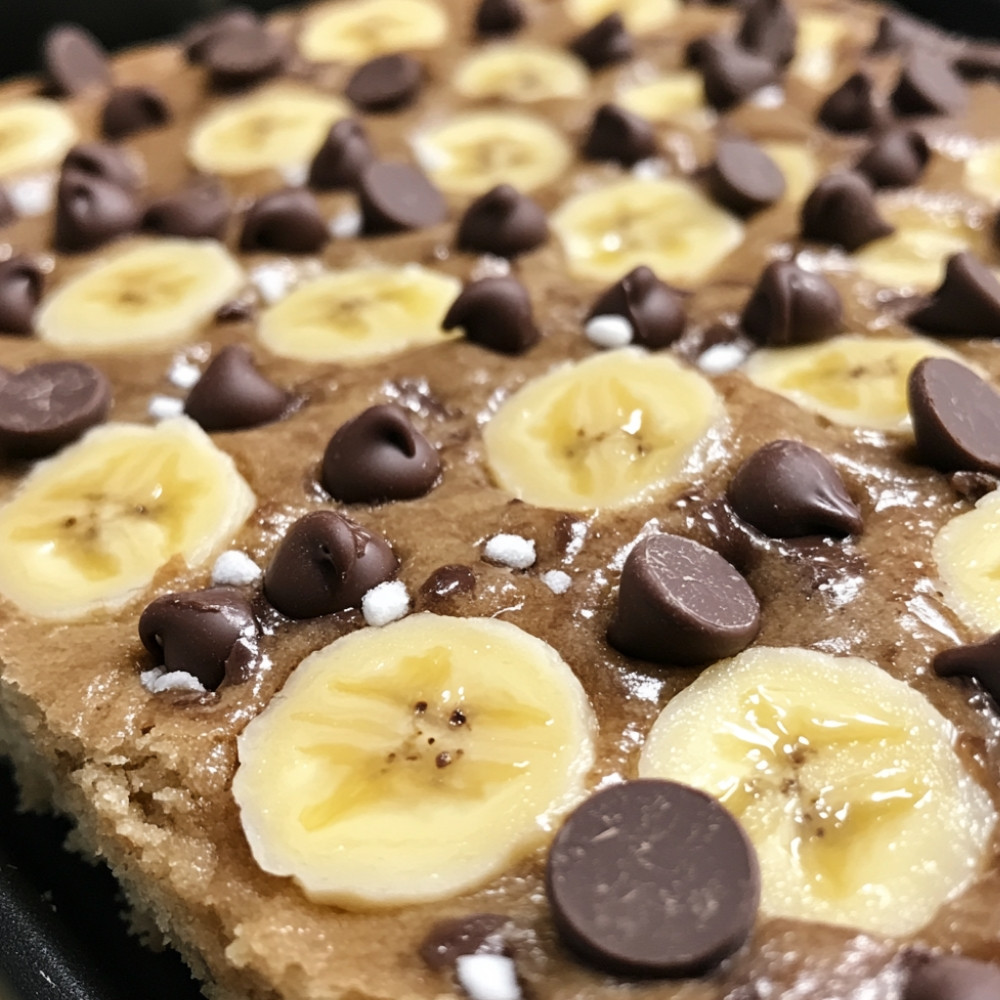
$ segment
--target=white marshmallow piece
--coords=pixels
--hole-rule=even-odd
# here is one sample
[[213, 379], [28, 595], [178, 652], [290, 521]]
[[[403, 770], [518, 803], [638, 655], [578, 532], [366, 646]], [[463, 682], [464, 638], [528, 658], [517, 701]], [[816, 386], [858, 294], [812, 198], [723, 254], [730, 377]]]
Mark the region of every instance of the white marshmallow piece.
[[533, 565], [536, 559], [535, 542], [518, 535], [501, 533], [488, 539], [484, 547], [484, 554], [486, 558], [494, 562], [516, 569], [524, 570]]
[[507, 956], [484, 953], [458, 956], [456, 960], [456, 973], [459, 983], [472, 1000], [521, 1000], [522, 995], [517, 980], [515, 962]]
[[561, 570], [551, 570], [542, 574], [540, 578], [543, 583], [556, 595], [561, 595], [567, 592], [571, 584], [571, 577], [565, 572]]
[[624, 316], [613, 314], [595, 316], [588, 320], [584, 328], [584, 333], [588, 340], [596, 346], [607, 349], [611, 349], [623, 347], [632, 343], [634, 332], [632, 326]]
[[334, 239], [348, 239], [357, 237], [361, 233], [362, 221], [362, 214], [356, 209], [346, 209], [329, 219], [328, 229]]
[[227, 550], [220, 554], [213, 565], [211, 577], [214, 586], [243, 586], [253, 584], [262, 576], [262, 569], [248, 556], [239, 550]]
[[167, 373], [167, 377], [171, 384], [180, 389], [189, 390], [199, 381], [201, 374], [199, 367], [182, 357], [176, 357], [172, 363]]
[[707, 374], [718, 375], [734, 370], [742, 363], [746, 356], [745, 350], [737, 344], [729, 343], [721, 343], [712, 346], [699, 356], [697, 363], [698, 367]]
[[180, 416], [184, 413], [184, 403], [182, 399], [160, 395], [154, 395], [149, 399], [148, 410], [149, 416], [158, 421]]
[[378, 584], [363, 595], [361, 610], [367, 625], [377, 627], [384, 626], [405, 616], [410, 608], [410, 599], [405, 584], [397, 579]]
[[54, 202], [55, 174], [46, 174], [24, 177], [10, 182], [7, 191], [10, 201], [19, 217], [31, 217], [43, 215], [51, 209]]
[[161, 667], [155, 667], [140, 674], [140, 682], [144, 689], [153, 694], [172, 692], [205, 693], [206, 689], [198, 679], [191, 674], [183, 671], [166, 671]]
[[253, 269], [250, 276], [251, 280], [262, 299], [268, 304], [274, 304], [286, 296], [291, 290], [297, 279], [296, 273], [289, 264], [273, 263], [275, 264], [263, 264]]

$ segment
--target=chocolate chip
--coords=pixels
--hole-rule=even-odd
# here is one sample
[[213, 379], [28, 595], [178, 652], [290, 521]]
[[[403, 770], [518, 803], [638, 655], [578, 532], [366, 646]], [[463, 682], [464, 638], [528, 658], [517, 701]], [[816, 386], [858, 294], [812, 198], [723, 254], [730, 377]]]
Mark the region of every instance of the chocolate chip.
[[111, 83], [111, 73], [104, 49], [93, 35], [80, 26], [72, 24], [61, 24], [50, 29], [44, 38], [42, 52], [45, 73], [54, 92], [60, 96], [71, 96], [93, 87], [105, 87]]
[[375, 161], [375, 155], [367, 135], [361, 123], [353, 119], [342, 119], [333, 125], [311, 163], [308, 178], [309, 187], [319, 190], [328, 190], [352, 188], [357, 184], [363, 170]]
[[330, 240], [330, 232], [313, 195], [302, 188], [290, 188], [261, 196], [251, 207], [246, 214], [240, 239], [240, 250], [245, 251], [263, 251], [294, 254], [316, 254]]
[[604, 104], [596, 111], [582, 146], [583, 155], [588, 159], [613, 161], [629, 167], [656, 154], [656, 139], [654, 130], [647, 120], [631, 112], [611, 104]]
[[229, 200], [222, 186], [214, 180], [205, 179], [175, 193], [156, 199], [147, 207], [142, 222], [142, 229], [161, 235], [195, 239], [205, 238], [223, 239], [231, 212]]
[[761, 56], [780, 66], [787, 65], [794, 58], [797, 29], [796, 19], [784, 0], [751, 0], [744, 15], [736, 37], [738, 44], [748, 51]]
[[257, 14], [245, 7], [234, 6], [224, 10], [213, 16], [196, 22], [186, 31], [180, 42], [188, 61], [197, 64], [203, 61], [207, 50], [213, 41], [222, 35], [237, 29], [259, 26], [260, 20]]
[[472, 202], [461, 219], [457, 234], [458, 249], [510, 258], [529, 251], [544, 243], [548, 237], [548, 225], [544, 211], [537, 203], [508, 184], [500, 184]]
[[394, 577], [398, 568], [398, 561], [386, 541], [345, 516], [330, 510], [319, 510], [307, 514], [291, 525], [264, 574], [263, 591], [268, 600], [282, 614], [295, 619], [311, 618], [357, 607], [365, 593], [373, 587]]
[[923, 955], [920, 961], [915, 962], [903, 991], [901, 1000], [996, 1000], [1000, 995], [1000, 969], [997, 965], [957, 955]]
[[164, 96], [159, 90], [150, 86], [138, 85], [134, 86], [115, 88], [109, 96], [101, 114], [101, 126], [104, 136], [111, 139], [120, 139], [138, 132], [163, 125], [171, 119], [170, 109]]
[[333, 498], [344, 503], [374, 503], [412, 499], [423, 496], [436, 484], [441, 471], [440, 459], [434, 447], [413, 425], [404, 409], [394, 403], [370, 407], [339, 428], [328, 443], [322, 459], [321, 483]]
[[891, 104], [899, 116], [949, 114], [959, 111], [964, 107], [967, 97], [964, 84], [945, 57], [924, 49], [911, 53], [902, 69], [896, 86], [891, 95]]
[[230, 345], [221, 349], [212, 360], [190, 392], [185, 402], [184, 412], [207, 431], [229, 431], [245, 429], [278, 420], [288, 411], [291, 400], [288, 393], [261, 374], [255, 367], [249, 349], [242, 345]]
[[628, 655], [660, 663], [695, 665], [718, 660], [743, 650], [759, 631], [759, 602], [743, 577], [718, 553], [690, 539], [670, 534], [654, 534], [640, 541], [629, 554], [623, 568], [616, 609], [608, 630], [608, 639], [615, 648]]
[[[941, 677], [967, 677], [975, 680], [1000, 705], [1000, 632], [980, 642], [965, 645], [942, 651], [935, 656], [932, 665], [936, 674]], [[937, 1000], [939, 994], [927, 994]], [[965, 994], [960, 995], [965, 1000]]]
[[57, 189], [55, 218], [54, 247], [61, 252], [81, 252], [96, 248], [114, 239], [133, 232], [138, 228], [142, 215], [142, 210], [134, 193], [116, 184], [97, 177], [90, 177], [76, 171], [62, 173]]
[[511, 926], [510, 918], [499, 914], [481, 913], [436, 922], [423, 940], [419, 948], [419, 954], [426, 964], [435, 971], [455, 968], [458, 957], [476, 954], [505, 954], [510, 951], [504, 939], [504, 931]]
[[918, 453], [924, 462], [942, 471], [967, 470], [1000, 474], [1000, 395], [993, 387], [964, 365], [946, 358], [925, 358], [912, 369], [908, 382], [908, 401]]
[[359, 109], [370, 113], [398, 110], [412, 103], [422, 86], [424, 71], [420, 62], [407, 54], [389, 54], [374, 58], [358, 67], [350, 77], [345, 92], [348, 99]]
[[407, 164], [375, 162], [363, 169], [360, 176], [358, 193], [363, 220], [363, 231], [370, 235], [384, 234], [424, 228], [441, 223], [447, 215], [446, 203], [441, 193], [420, 170]]
[[744, 309], [741, 319], [742, 329], [758, 344], [770, 347], [781, 347], [810, 343], [826, 339], [841, 331], [843, 323], [842, 303], [838, 291], [823, 275], [802, 269], [792, 262], [774, 261], [765, 268]]
[[219, 90], [231, 90], [251, 86], [278, 74], [284, 69], [289, 53], [287, 41], [261, 24], [239, 24], [231, 23], [215, 31], [205, 44], [201, 57], [208, 71], [212, 85]]
[[142, 612], [138, 625], [140, 639], [153, 658], [154, 663], [169, 672], [185, 672], [197, 678], [206, 689], [215, 690], [225, 681], [235, 684], [248, 678], [258, 657], [258, 626], [247, 598], [236, 588], [216, 587], [198, 591], [171, 593], [155, 599]]
[[928, 26], [899, 12], [889, 12], [882, 15], [878, 24], [875, 36], [869, 50], [872, 54], [884, 54], [908, 49], [917, 44], [934, 42], [941, 36]]
[[442, 329], [450, 330], [460, 327], [464, 329], [467, 339], [501, 353], [514, 355], [523, 353], [537, 343], [541, 336], [534, 322], [531, 300], [523, 284], [511, 275], [484, 278], [467, 285], [450, 307], [442, 323]]
[[879, 124], [883, 116], [875, 101], [874, 84], [870, 76], [865, 71], [858, 71], [853, 74], [828, 96], [820, 106], [817, 116], [818, 121], [829, 130], [840, 133], [854, 133], [868, 131]]
[[963, 79], [972, 81], [991, 80], [995, 82], [1000, 82], [1000, 45], [985, 43], [967, 42], [955, 58], [953, 64], [956, 71]]
[[994, 338], [1000, 334], [1000, 282], [988, 267], [968, 251], [951, 255], [946, 264], [945, 274], [941, 284], [932, 294], [929, 302], [907, 316], [908, 324], [941, 336]]
[[921, 133], [912, 129], [894, 128], [877, 137], [859, 159], [854, 169], [868, 177], [876, 188], [905, 187], [916, 183], [920, 178], [930, 158], [930, 151], [927, 141]]
[[651, 269], [640, 265], [604, 291], [593, 304], [588, 314], [588, 320], [605, 315], [623, 316], [632, 327], [633, 335], [632, 342], [651, 349], [657, 349], [673, 343], [679, 338], [685, 327], [685, 311], [679, 295], [659, 279]]
[[510, 35], [520, 30], [526, 22], [526, 15], [521, 0], [481, 0], [477, 8], [474, 19], [474, 32], [479, 37], [490, 37]]
[[774, 63], [766, 57], [748, 51], [726, 36], [716, 36], [697, 40], [697, 67], [702, 75], [706, 101], [719, 112], [728, 110], [762, 88], [777, 82], [778, 74]]
[[6, 191], [0, 186], [0, 228], [10, 225], [17, 217], [17, 213]]
[[776, 202], [784, 195], [786, 187], [784, 176], [777, 164], [756, 144], [746, 139], [724, 138], [717, 143], [715, 159], [707, 171], [706, 179], [710, 193], [716, 201], [738, 214], [748, 216]]
[[475, 589], [476, 579], [474, 571], [469, 566], [460, 564], [448, 564], [439, 567], [431, 573], [421, 586], [419, 590], [421, 597], [427, 600], [441, 600], [473, 593]]
[[611, 785], [596, 793], [570, 814], [557, 835], [549, 853], [546, 874], [546, 891], [556, 926], [563, 941], [585, 961], [603, 971], [624, 975], [690, 977], [709, 972], [743, 945], [752, 931], [760, 901], [760, 876], [754, 848], [736, 819], [716, 800], [702, 791], [669, 781], [646, 779]]
[[103, 373], [91, 365], [76, 361], [53, 361], [36, 364], [16, 374], [6, 373], [0, 384], [0, 449], [5, 455], [20, 458], [34, 458], [51, 454], [79, 437], [86, 431], [104, 420], [111, 405], [111, 387]]
[[634, 52], [634, 42], [626, 28], [621, 14], [616, 11], [607, 15], [575, 38], [570, 44], [570, 49], [592, 69], [598, 69], [608, 65], [630, 59]]
[[875, 200], [874, 189], [866, 176], [855, 172], [833, 173], [822, 178], [807, 198], [801, 211], [801, 234], [804, 238], [841, 246], [851, 253], [868, 243], [893, 233], [895, 228], [881, 217]]
[[113, 184], [126, 190], [133, 190], [139, 187], [140, 179], [134, 164], [123, 150], [117, 147], [102, 143], [80, 143], [71, 148], [65, 157], [61, 166], [61, 176], [75, 173], [94, 178]]
[[34, 328], [34, 313], [42, 295], [43, 277], [41, 269], [33, 260], [23, 255], [16, 255], [0, 264], [0, 332], [10, 334], [31, 334]]

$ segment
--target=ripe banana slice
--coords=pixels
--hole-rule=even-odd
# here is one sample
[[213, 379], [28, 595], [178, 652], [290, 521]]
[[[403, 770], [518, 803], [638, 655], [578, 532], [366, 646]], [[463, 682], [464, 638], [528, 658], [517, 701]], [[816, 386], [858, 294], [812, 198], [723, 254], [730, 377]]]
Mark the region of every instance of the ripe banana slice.
[[639, 265], [649, 266], [662, 280], [682, 284], [700, 281], [743, 240], [743, 226], [738, 220], [711, 202], [684, 180], [668, 179], [626, 179], [570, 198], [549, 219], [564, 248], [572, 275], [610, 284]]
[[816, 87], [820, 87], [830, 82], [836, 65], [837, 48], [848, 32], [842, 17], [818, 12], [801, 14], [798, 19], [795, 56], [789, 68], [791, 74]]
[[395, 269], [366, 268], [337, 271], [301, 285], [288, 296], [262, 313], [258, 327], [259, 340], [275, 355], [309, 361], [357, 361], [394, 353], [413, 346], [436, 343], [459, 336], [460, 332], [444, 333], [441, 328], [444, 316], [461, 289], [461, 283], [453, 277], [429, 271], [415, 264]]
[[200, 565], [225, 546], [255, 508], [256, 498], [228, 455], [218, 449], [194, 422], [182, 416], [153, 425], [109, 424], [96, 428], [53, 458], [36, 466], [10, 501], [0, 509], [0, 592], [27, 613], [44, 618], [73, 618], [101, 608], [118, 608], [143, 591], [163, 564], [179, 556], [188, 566]]
[[595, 717], [581, 684], [553, 648], [511, 624], [492, 619], [444, 617], [423, 612], [381, 628], [355, 632], [312, 654], [297, 667], [281, 692], [239, 738], [239, 768], [232, 784], [245, 832], [257, 862], [269, 873], [293, 876], [310, 899], [356, 909], [404, 905], [451, 897], [485, 882], [548, 839], [556, 820], [584, 796], [584, 780], [594, 761]]
[[824, 342], [791, 348], [761, 349], [752, 354], [744, 366], [745, 374], [757, 385], [790, 399], [804, 409], [821, 414], [835, 423], [886, 431], [906, 431], [910, 426], [907, 398], [907, 379], [912, 368], [922, 359], [930, 356], [947, 357], [962, 363], [963, 359], [935, 341], [919, 337], [897, 338], [873, 338], [845, 335]]
[[115, 350], [161, 344], [185, 337], [203, 325], [223, 303], [233, 297], [245, 282], [241, 269], [222, 245], [212, 240], [197, 241], [169, 238], [134, 244], [117, 255], [104, 260], [58, 287], [43, 303], [35, 322], [39, 337], [53, 344], [74, 349]]
[[542, 120], [526, 114], [508, 111], [489, 111], [463, 115], [418, 135], [414, 141], [414, 149], [424, 169], [439, 187], [453, 194], [479, 195], [501, 183], [511, 184], [522, 192], [532, 191], [554, 181], [568, 169], [574, 155], [569, 143], [558, 131]]
[[803, 649], [756, 647], [708, 669], [668, 704], [653, 726], [639, 760], [639, 776], [673, 779], [715, 795], [740, 820], [756, 848], [761, 870], [762, 912], [769, 916], [825, 922], [888, 935], [912, 934], [926, 924], [945, 901], [962, 891], [976, 875], [997, 816], [988, 795], [966, 770], [954, 750], [955, 729], [922, 695], [866, 660]]
[[306, 59], [316, 62], [337, 62], [360, 63], [378, 56], [403, 50], [434, 48], [445, 41], [449, 30], [448, 20], [440, 6], [432, 0], [348, 0], [321, 6], [308, 17], [298, 41], [300, 51]]
[[566, 51], [542, 46], [516, 43], [506, 43], [483, 49], [469, 57], [458, 66], [452, 78], [455, 89], [465, 97], [475, 100], [505, 100], [520, 103], [530, 103], [543, 100], [581, 97], [587, 94], [589, 87], [589, 75], [583, 63]]
[[308, 163], [321, 145], [331, 125], [349, 115], [348, 106], [339, 98], [282, 85], [261, 90], [246, 98], [225, 103], [195, 125], [189, 138], [188, 156], [192, 164], [202, 172], [232, 176]]
[[646, 34], [654, 31], [671, 22], [676, 16], [680, 7], [679, 0], [567, 0], [565, 6], [570, 18], [578, 24], [588, 26], [615, 12], [621, 13], [628, 30], [634, 34]]
[[74, 120], [56, 101], [40, 98], [25, 97], [0, 107], [0, 177], [37, 169], [51, 167], [59, 163], [71, 146], [77, 141], [78, 131]]
[[617, 103], [626, 109], [650, 121], [658, 123], [676, 120], [690, 120], [694, 115], [707, 107], [701, 74], [690, 71], [678, 71], [661, 76], [649, 81], [626, 87], [619, 95]]
[[786, 186], [783, 201], [793, 204], [801, 203], [813, 188], [820, 176], [820, 167], [815, 155], [807, 146], [799, 142], [775, 140], [761, 143], [763, 150], [776, 162], [784, 177]]
[[965, 185], [970, 191], [987, 199], [993, 204], [1000, 199], [1000, 141], [983, 145], [965, 159], [964, 172]]
[[667, 355], [649, 355], [639, 349], [627, 348], [598, 354], [578, 363], [563, 366], [526, 384], [504, 402], [483, 431], [488, 463], [499, 485], [521, 499], [539, 506], [582, 511], [626, 506], [684, 477], [702, 458], [700, 445], [724, 420], [723, 404], [707, 380]]

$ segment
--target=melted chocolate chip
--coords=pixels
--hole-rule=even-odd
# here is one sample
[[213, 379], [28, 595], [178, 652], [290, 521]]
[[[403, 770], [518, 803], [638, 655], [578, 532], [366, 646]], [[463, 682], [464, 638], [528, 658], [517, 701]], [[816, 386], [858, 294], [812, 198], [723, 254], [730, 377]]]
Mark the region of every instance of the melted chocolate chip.
[[589, 964], [605, 972], [624, 975], [690, 977], [709, 972], [746, 942], [755, 923], [760, 897], [760, 876], [754, 848], [736, 819], [710, 795], [675, 782], [647, 779], [612, 785], [594, 794], [568, 817], [551, 846], [546, 872], [546, 890], [556, 927], [565, 943]]
[[702, 76], [705, 96], [708, 103], [718, 111], [726, 111], [738, 104], [755, 92], [777, 81], [778, 75], [775, 65], [770, 59], [748, 51], [726, 36], [715, 36], [698, 40], [696, 53], [691, 53]]
[[751, 0], [737, 34], [737, 42], [748, 51], [761, 56], [780, 66], [787, 65], [794, 58], [797, 29], [796, 19], [784, 0]]
[[831, 174], [821, 179], [805, 201], [801, 215], [801, 234], [803, 238], [841, 246], [850, 253], [869, 243], [892, 233], [895, 228], [881, 217], [875, 200], [873, 187], [867, 177], [854, 171]]
[[634, 42], [626, 28], [622, 16], [616, 11], [607, 15], [575, 38], [569, 48], [593, 70], [630, 59], [634, 52]]
[[965, 105], [967, 97], [964, 84], [947, 59], [922, 47], [910, 53], [902, 69], [896, 86], [891, 95], [891, 104], [899, 116], [949, 114], [961, 110]]
[[4, 227], [9, 225], [17, 219], [17, 213], [6, 191], [0, 186], [0, 228]]
[[500, 184], [472, 202], [461, 219], [457, 234], [458, 249], [510, 258], [534, 249], [548, 239], [548, 225], [544, 210], [537, 203], [508, 184]]
[[748, 216], [776, 202], [784, 195], [786, 187], [783, 173], [770, 156], [754, 143], [748, 140], [735, 138], [723, 138], [717, 143], [715, 159], [707, 171], [706, 178], [709, 191], [716, 201], [740, 215]]
[[43, 42], [42, 52], [45, 74], [53, 91], [60, 96], [71, 96], [93, 87], [105, 87], [111, 83], [111, 72], [104, 49], [93, 35], [78, 25], [62, 24], [54, 27], [47, 33]]
[[977, 337], [992, 338], [1000, 336], [1000, 282], [988, 267], [968, 251], [953, 255], [948, 259], [942, 283], [933, 293], [929, 301], [907, 317], [908, 324], [940, 336]]
[[343, 515], [330, 510], [319, 510], [306, 515], [291, 525], [264, 574], [263, 588], [266, 598], [282, 614], [295, 619], [311, 618], [358, 607], [364, 594], [373, 587], [394, 577], [399, 563], [387, 542]]
[[604, 291], [593, 304], [588, 314], [588, 320], [600, 315], [619, 315], [628, 320], [633, 332], [633, 343], [652, 349], [664, 347], [675, 342], [683, 333], [686, 321], [684, 307], [679, 295], [659, 279], [651, 269], [640, 265]]
[[1000, 705], [1000, 632], [983, 641], [965, 645], [942, 651], [935, 656], [932, 664], [936, 674], [941, 677], [965, 677], [975, 679], [981, 687]]
[[211, 17], [198, 21], [187, 30], [180, 42], [188, 61], [197, 64], [202, 62], [211, 43], [222, 35], [235, 29], [259, 26], [260, 20], [256, 13], [245, 7], [232, 6]]
[[207, 431], [231, 431], [245, 429], [278, 420], [287, 412], [290, 404], [289, 394], [262, 375], [255, 367], [249, 350], [244, 345], [230, 345], [221, 349], [192, 388], [185, 402], [184, 412]]
[[198, 591], [166, 594], [152, 601], [141, 614], [138, 626], [140, 639], [153, 658], [155, 665], [164, 667], [167, 672], [185, 672], [195, 677], [209, 690], [215, 690], [225, 681], [236, 683], [247, 679], [258, 657], [257, 645], [259, 630], [248, 600], [240, 591], [229, 587], [217, 587]]
[[930, 158], [930, 151], [927, 141], [921, 133], [912, 129], [894, 128], [877, 137], [859, 159], [854, 169], [867, 176], [876, 188], [905, 187], [916, 183], [920, 178]]
[[231, 211], [229, 200], [222, 186], [217, 181], [206, 179], [184, 189], [157, 199], [148, 206], [142, 219], [142, 229], [162, 235], [193, 239], [208, 238], [223, 240]]
[[86, 431], [104, 420], [111, 405], [111, 386], [103, 373], [91, 365], [76, 361], [53, 361], [36, 364], [16, 374], [5, 373], [0, 382], [0, 449], [5, 455], [20, 458], [35, 458], [51, 454], [79, 437]]
[[1000, 969], [997, 965], [957, 955], [925, 955], [915, 962], [911, 960], [912, 968], [900, 1000], [996, 1000], [1000, 995]]
[[359, 66], [350, 77], [345, 92], [348, 99], [360, 110], [371, 113], [398, 110], [412, 103], [421, 89], [424, 73], [421, 63], [411, 56], [404, 54], [390, 54], [377, 57]]
[[316, 254], [330, 239], [330, 232], [313, 195], [302, 188], [290, 188], [262, 196], [251, 207], [246, 215], [240, 239], [240, 249], [244, 251], [263, 251], [296, 254]]
[[596, 111], [582, 146], [583, 155], [588, 159], [613, 161], [629, 167], [654, 155], [656, 151], [656, 139], [654, 130], [647, 120], [631, 112], [611, 104], [604, 104]]
[[309, 187], [319, 190], [333, 190], [355, 187], [363, 170], [375, 161], [375, 156], [366, 132], [360, 122], [353, 119], [342, 119], [333, 125], [311, 163], [308, 178]]
[[520, 30], [526, 22], [526, 15], [521, 0], [481, 0], [477, 8], [474, 19], [474, 32], [480, 38], [510, 35]]
[[466, 286], [450, 307], [442, 323], [442, 329], [449, 330], [463, 327], [467, 339], [501, 353], [514, 355], [523, 353], [537, 343], [541, 336], [534, 322], [531, 300], [524, 285], [513, 276], [495, 276], [478, 280]]
[[376, 162], [363, 169], [359, 178], [359, 198], [363, 221], [363, 231], [370, 235], [390, 233], [425, 228], [443, 222], [447, 213], [446, 203], [441, 193], [419, 169], [405, 164]]
[[476, 954], [507, 954], [509, 950], [504, 938], [504, 932], [511, 924], [510, 918], [499, 914], [482, 913], [439, 921], [433, 925], [419, 947], [419, 954], [426, 964], [435, 971], [455, 968], [458, 957]]
[[94, 142], [78, 144], [69, 151], [63, 161], [61, 168], [61, 175], [75, 173], [104, 181], [127, 190], [135, 190], [139, 185], [139, 176], [133, 163], [122, 149], [107, 144]]
[[143, 213], [134, 192], [107, 181], [72, 171], [63, 173], [57, 188], [55, 219], [54, 245], [57, 250], [69, 253], [91, 250], [117, 238], [133, 232], [138, 228]]
[[781, 347], [815, 342], [831, 337], [840, 332], [843, 324], [842, 303], [836, 288], [822, 275], [804, 270], [792, 262], [774, 261], [765, 268], [743, 311], [740, 326], [756, 343], [770, 347]]
[[474, 593], [476, 582], [475, 572], [469, 566], [460, 564], [447, 564], [439, 567], [431, 573], [421, 586], [419, 590], [420, 596], [429, 602]]
[[376, 503], [417, 498], [427, 494], [437, 481], [441, 471], [440, 459], [434, 447], [413, 425], [404, 409], [394, 404], [372, 406], [339, 428], [326, 446], [321, 467], [321, 483], [333, 498], [345, 503]]
[[111, 139], [120, 139], [145, 130], [163, 125], [171, 119], [171, 112], [164, 95], [156, 88], [144, 85], [115, 88], [108, 97], [101, 114], [101, 126], [104, 136]]
[[871, 77], [865, 71], [857, 71], [828, 96], [821, 105], [817, 114], [818, 121], [828, 129], [840, 133], [854, 133], [867, 131], [878, 125], [882, 119], [882, 113], [875, 101], [874, 84]]
[[259, 23], [241, 23], [230, 22], [216, 29], [202, 48], [201, 60], [207, 68], [212, 85], [219, 90], [230, 90], [251, 86], [278, 74], [284, 69], [289, 52], [286, 40]]
[[31, 334], [34, 328], [34, 312], [40, 300], [43, 286], [43, 274], [38, 265], [28, 256], [17, 255], [0, 264], [0, 333], [15, 334]]
[[608, 629], [608, 641], [624, 654], [660, 663], [695, 665], [722, 659], [743, 650], [759, 631], [759, 603], [745, 579], [718, 553], [692, 540], [677, 535], [656, 534], [643, 539], [632, 549], [623, 568], [616, 610]]

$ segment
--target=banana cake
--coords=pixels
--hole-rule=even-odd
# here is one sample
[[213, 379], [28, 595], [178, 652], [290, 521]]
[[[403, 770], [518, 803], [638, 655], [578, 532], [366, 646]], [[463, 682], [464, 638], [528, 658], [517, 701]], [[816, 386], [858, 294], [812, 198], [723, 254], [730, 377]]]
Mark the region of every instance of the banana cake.
[[642, 1000], [994, 1000], [1000, 996], [1000, 393], [1000, 141], [1000, 48], [952, 37], [884, 7], [841, 0], [480, 0], [332, 0], [265, 19], [234, 6], [167, 42], [109, 57], [83, 28], [57, 25], [42, 42], [42, 76], [3, 84], [0, 107], [0, 747], [14, 764], [25, 806], [71, 816], [74, 848], [111, 866], [142, 932], [176, 947], [213, 1000]]

